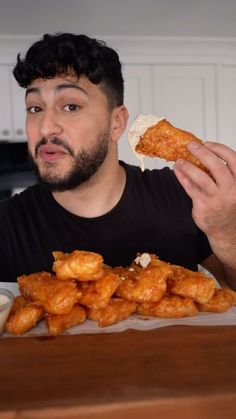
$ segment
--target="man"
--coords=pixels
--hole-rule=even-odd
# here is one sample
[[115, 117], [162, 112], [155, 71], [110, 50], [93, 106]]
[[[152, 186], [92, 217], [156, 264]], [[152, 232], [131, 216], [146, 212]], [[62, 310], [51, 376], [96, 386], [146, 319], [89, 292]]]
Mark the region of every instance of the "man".
[[29, 49], [24, 59], [19, 56], [14, 75], [19, 84], [26, 89], [26, 126], [29, 155], [39, 179], [39, 184], [0, 204], [1, 227], [0, 258], [1, 280], [14, 281], [18, 275], [45, 270], [50, 271], [53, 263], [52, 250], [70, 252], [76, 249], [94, 251], [103, 255], [105, 263], [114, 266], [130, 264], [137, 252], [156, 253], [161, 259], [196, 270], [199, 263], [206, 267], [220, 280], [224, 279], [232, 288], [236, 288], [236, 152], [221, 144], [207, 143], [203, 146], [192, 142], [188, 148], [209, 170], [211, 176], [184, 160], [177, 161], [173, 171], [167, 169], [141, 172], [139, 168], [119, 162], [117, 143], [127, 124], [128, 112], [123, 103], [123, 79], [118, 54], [103, 43], [83, 35], [59, 34], [54, 36], [46, 35]]

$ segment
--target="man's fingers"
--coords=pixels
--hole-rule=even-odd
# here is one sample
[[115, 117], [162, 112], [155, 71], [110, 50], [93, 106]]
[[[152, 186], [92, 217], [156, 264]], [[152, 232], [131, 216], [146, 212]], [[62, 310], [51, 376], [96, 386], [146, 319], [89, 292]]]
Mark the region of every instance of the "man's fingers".
[[178, 159], [174, 166], [174, 171], [178, 179], [186, 191], [191, 197], [193, 199], [194, 196], [200, 192], [209, 197], [215, 194], [217, 186], [213, 179], [205, 172], [191, 163], [183, 159]]
[[205, 141], [204, 146], [213, 152], [221, 159], [227, 164], [227, 166], [231, 172], [236, 178], [236, 151], [229, 147], [223, 144], [212, 142], [206, 142]]
[[[199, 144], [195, 142], [191, 142], [187, 146], [190, 152], [201, 161], [208, 170], [214, 179], [216, 183], [219, 187], [223, 185], [231, 183], [234, 178], [234, 173], [232, 173], [231, 166], [233, 167], [235, 172], [236, 177], [236, 170], [234, 166], [236, 166], [235, 161], [236, 163], [236, 153], [232, 150], [228, 149], [221, 152], [221, 155], [216, 154], [212, 146], [208, 147], [204, 145]], [[228, 160], [224, 158], [227, 154]]]

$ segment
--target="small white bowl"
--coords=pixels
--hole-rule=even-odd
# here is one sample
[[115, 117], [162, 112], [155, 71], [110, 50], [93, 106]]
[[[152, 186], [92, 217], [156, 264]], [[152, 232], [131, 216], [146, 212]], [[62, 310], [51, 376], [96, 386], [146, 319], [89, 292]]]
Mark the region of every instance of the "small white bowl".
[[12, 292], [7, 289], [0, 288], [0, 336], [4, 333], [5, 329], [5, 324], [7, 320], [8, 316], [14, 301], [14, 296]]

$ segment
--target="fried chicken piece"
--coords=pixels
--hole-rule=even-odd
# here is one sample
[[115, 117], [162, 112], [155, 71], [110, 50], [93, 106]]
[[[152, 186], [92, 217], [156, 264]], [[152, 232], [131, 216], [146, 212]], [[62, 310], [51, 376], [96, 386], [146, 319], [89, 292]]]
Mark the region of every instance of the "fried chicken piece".
[[91, 308], [97, 309], [106, 307], [110, 299], [121, 282], [121, 278], [116, 274], [112, 272], [107, 271], [103, 278], [96, 281], [88, 282], [82, 282], [78, 288], [82, 296], [78, 298], [78, 302], [81, 304]]
[[140, 138], [138, 143], [135, 148], [135, 152], [151, 157], [159, 157], [164, 159], [167, 161], [175, 161], [180, 158], [183, 158], [189, 161], [205, 171], [208, 171], [203, 164], [195, 157], [189, 152], [186, 146], [189, 142], [193, 140], [197, 142], [202, 144], [204, 142], [191, 133], [172, 126], [166, 119], [163, 119], [156, 124], [152, 126], [150, 126]]
[[126, 299], [130, 301], [141, 302], [153, 302], [158, 301], [162, 298], [166, 291], [167, 288], [166, 279], [171, 276], [172, 272], [170, 265], [166, 264], [160, 264], [160, 266], [152, 266], [145, 268], [138, 266], [133, 265], [132, 264], [133, 268], [125, 269], [120, 268], [120, 272], [124, 279], [118, 287], [115, 294], [119, 297]]
[[231, 289], [226, 288], [222, 290], [226, 299], [230, 302], [231, 306], [232, 306], [236, 305], [236, 291], [231, 290]]
[[27, 276], [23, 275], [17, 278], [17, 281], [19, 285], [20, 291], [24, 298], [28, 301], [40, 303], [43, 307], [45, 311], [54, 314], [65, 314], [69, 312], [77, 301], [77, 299], [80, 295], [79, 291], [78, 293], [76, 282], [67, 280], [65, 281], [61, 281], [54, 276], [49, 273], [45, 272], [40, 272], [38, 273], [34, 273]]
[[180, 266], [175, 265], [171, 265], [173, 272], [173, 277], [167, 281], [167, 285], [168, 291], [173, 294], [185, 297], [190, 297], [196, 302], [203, 304], [208, 303], [211, 299], [214, 293], [216, 285], [214, 279], [207, 276], [200, 272], [195, 272], [187, 269]]
[[208, 303], [202, 304], [198, 304], [198, 307], [199, 311], [206, 312], [212, 312], [219, 313], [227, 311], [229, 308], [236, 304], [236, 294], [233, 290], [227, 289], [218, 289], [216, 288], [213, 296]]
[[[131, 267], [124, 267], [120, 266], [116, 267], [113, 268], [113, 272], [119, 276], [122, 281], [129, 279], [133, 279], [134, 277], [134, 270], [131, 264]], [[138, 268], [138, 271], [142, 270]], [[135, 272], [137, 273], [137, 271], [135, 268]]]
[[14, 299], [14, 301], [12, 307], [10, 311], [10, 314], [14, 314], [19, 311], [22, 307], [25, 307], [28, 303], [26, 299], [21, 295], [17, 295]]
[[75, 250], [71, 253], [65, 253], [57, 251], [53, 251], [53, 256], [55, 260], [52, 270], [56, 273], [56, 275], [60, 280], [75, 279], [81, 281], [89, 281], [96, 280], [100, 279], [103, 275], [103, 258], [100, 254], [92, 252], [86, 251]]
[[50, 335], [56, 336], [62, 333], [66, 330], [72, 327], [82, 324], [86, 319], [86, 314], [85, 309], [78, 304], [76, 304], [72, 307], [71, 311], [67, 314], [60, 315], [48, 314], [46, 317], [46, 325], [48, 329]]
[[113, 324], [117, 323], [129, 317], [133, 313], [134, 313], [137, 307], [137, 303], [121, 299], [111, 299], [107, 306], [105, 308], [97, 309], [93, 309], [87, 308], [87, 317], [92, 320], [97, 321], [99, 326], [102, 327], [109, 326]]
[[151, 259], [149, 265], [147, 266], [152, 267], [150, 266], [160, 267], [168, 269], [171, 269], [171, 275], [173, 274], [172, 265], [168, 262], [163, 261], [158, 258], [155, 254], [150, 254]]
[[197, 314], [198, 310], [196, 305], [194, 301], [190, 298], [184, 298], [179, 296], [171, 295], [166, 295], [158, 302], [152, 302], [139, 304], [137, 309], [137, 313], [146, 316], [151, 316], [165, 318], [177, 318], [193, 316]]
[[35, 303], [30, 303], [25, 300], [22, 296], [16, 296], [6, 324], [6, 330], [11, 334], [16, 335], [20, 335], [27, 332], [35, 326], [38, 321], [42, 319], [44, 315], [44, 311], [42, 306], [38, 305]]

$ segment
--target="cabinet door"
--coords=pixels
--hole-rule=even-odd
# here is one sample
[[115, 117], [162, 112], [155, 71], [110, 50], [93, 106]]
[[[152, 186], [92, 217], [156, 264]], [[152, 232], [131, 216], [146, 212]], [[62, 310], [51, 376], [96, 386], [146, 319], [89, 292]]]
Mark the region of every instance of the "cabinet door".
[[17, 83], [14, 78], [12, 74], [11, 69], [9, 69], [10, 73], [11, 87], [12, 109], [13, 127], [13, 140], [16, 142], [26, 141], [25, 124], [25, 118], [26, 114], [25, 107], [25, 89], [21, 88]]
[[[154, 109], [154, 113], [169, 120], [173, 125], [191, 132], [203, 139], [213, 140], [217, 140], [216, 125], [216, 102], [215, 87], [216, 79], [214, 66], [182, 65], [159, 65], [153, 67], [153, 73]], [[160, 167], [166, 165], [164, 161], [156, 161], [156, 167]]]
[[[119, 158], [125, 161], [130, 164], [139, 165], [139, 162], [131, 150], [128, 143], [128, 132], [131, 125], [136, 117], [141, 113], [151, 113], [153, 108], [151, 76], [151, 67], [148, 65], [136, 65], [128, 64], [124, 66], [125, 95], [124, 102], [128, 109], [129, 113], [129, 119], [127, 128], [125, 132], [119, 141]], [[145, 167], [153, 168], [153, 164], [152, 159], [148, 159]]]
[[7, 65], [0, 65], [0, 86], [1, 90], [0, 101], [0, 141], [10, 141], [15, 142], [22, 141], [26, 141], [25, 126], [25, 109], [24, 98], [25, 90], [19, 87], [14, 78], [12, 74], [12, 70], [11, 66]]
[[219, 82], [219, 141], [229, 146], [236, 150], [236, 134], [235, 129], [236, 107], [236, 66], [230, 65], [232, 66], [223, 66], [220, 71]]
[[11, 102], [10, 81], [10, 77], [9, 70], [8, 66], [0, 66], [0, 81], [1, 85], [0, 106], [0, 141], [8, 141], [13, 138], [12, 121]]

